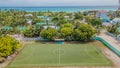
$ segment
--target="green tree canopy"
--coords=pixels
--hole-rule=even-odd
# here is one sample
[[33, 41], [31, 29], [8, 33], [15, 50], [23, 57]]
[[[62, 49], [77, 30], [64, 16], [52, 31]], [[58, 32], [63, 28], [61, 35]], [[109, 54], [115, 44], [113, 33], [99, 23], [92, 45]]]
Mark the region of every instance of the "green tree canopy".
[[86, 41], [90, 40], [96, 32], [96, 31], [92, 26], [87, 24], [82, 23], [78, 26], [80, 27], [77, 27], [74, 31], [74, 36], [75, 40]]
[[93, 18], [91, 19], [90, 19], [89, 23], [92, 25], [98, 27], [96, 26], [101, 26], [102, 24], [102, 23], [101, 19], [97, 18]]
[[70, 23], [66, 23], [64, 24], [63, 24], [59, 27], [63, 28], [66, 27], [73, 28], [73, 25]]
[[56, 29], [52, 28], [48, 28], [43, 30], [42, 30], [40, 34], [41, 37], [45, 39], [49, 39], [52, 40], [58, 36], [58, 33]]
[[44, 28], [42, 26], [38, 25], [39, 26], [33, 27], [33, 26], [29, 28], [26, 29], [23, 33], [25, 37], [39, 37], [40, 33]]
[[75, 19], [77, 19], [82, 20], [83, 18], [83, 17], [82, 13], [79, 12], [75, 13], [74, 17], [75, 16], [74, 20]]
[[71, 37], [73, 33], [73, 29], [69, 27], [64, 27], [60, 29], [61, 38], [62, 38], [66, 39], [67, 37]]

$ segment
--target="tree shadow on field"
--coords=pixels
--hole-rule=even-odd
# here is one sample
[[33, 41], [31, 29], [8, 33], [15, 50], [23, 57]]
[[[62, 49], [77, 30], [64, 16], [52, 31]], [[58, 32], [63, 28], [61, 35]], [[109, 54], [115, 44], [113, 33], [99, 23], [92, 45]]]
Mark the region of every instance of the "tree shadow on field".
[[79, 41], [65, 41], [66, 44], [88, 44], [93, 42], [95, 41], [90, 40], [92, 41], [85, 41], [87, 42]]
[[[65, 41], [64, 44], [89, 44], [94, 42], [96, 41], [89, 41], [85, 42], [79, 41]], [[48, 40], [40, 41], [42, 40], [38, 41], [39, 40], [35, 41], [35, 43], [46, 44], [55, 44], [55, 42], [53, 41]]]

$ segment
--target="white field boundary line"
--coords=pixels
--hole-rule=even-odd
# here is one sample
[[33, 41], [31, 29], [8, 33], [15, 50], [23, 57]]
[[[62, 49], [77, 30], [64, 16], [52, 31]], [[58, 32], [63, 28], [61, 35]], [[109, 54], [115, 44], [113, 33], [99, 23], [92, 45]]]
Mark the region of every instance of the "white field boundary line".
[[[70, 64], [60, 64], [60, 65], [56, 65], [56, 64], [16, 64], [16, 65], [11, 65], [9, 67], [18, 67], [18, 66], [24, 66], [25, 67], [25, 66], [31, 66], [34, 67], [34, 66], [82, 66], [83, 65], [83, 66], [96, 66], [97, 67], [97, 66], [106, 66], [106, 65], [104, 65], [104, 63], [70, 63]], [[98, 65], [94, 65], [94, 64], [98, 64]], [[89, 65], [92, 64], [92, 65]], [[86, 64], [86, 65], [85, 65]], [[87, 64], [88, 64], [88, 65]], [[102, 65], [103, 64], [103, 65]]]
[[59, 57], [58, 59], [59, 61], [59, 66], [60, 64], [60, 57], [61, 59], [60, 54], [60, 46], [62, 45], [59, 45], [59, 55], [58, 53]]
[[[86, 64], [103, 64], [105, 63], [75, 63], [65, 64], [61, 64], [60, 61], [60, 57], [61, 59], [60, 54], [60, 45], [57, 46], [59, 46], [58, 50], [59, 48], [59, 65], [56, 66], [64, 65], [62, 66], [67, 65], [68, 66], [69, 65], [74, 66], [78, 66]], [[55, 66], [57, 65], [55, 64], [17, 64], [15, 65], [10, 65], [10, 68], [12, 66], [16, 67], [21, 66], [50, 66], [48, 65], [52, 66], [50, 65]], [[85, 50], [86, 52], [86, 47]], [[90, 56], [89, 54], [88, 56]], [[95, 65], [97, 66], [99, 65]], [[88, 52], [87, 53], [88, 55]], [[92, 66], [93, 65], [91, 65], [91, 66]], [[102, 65], [100, 65], [100, 66], [101, 66]]]

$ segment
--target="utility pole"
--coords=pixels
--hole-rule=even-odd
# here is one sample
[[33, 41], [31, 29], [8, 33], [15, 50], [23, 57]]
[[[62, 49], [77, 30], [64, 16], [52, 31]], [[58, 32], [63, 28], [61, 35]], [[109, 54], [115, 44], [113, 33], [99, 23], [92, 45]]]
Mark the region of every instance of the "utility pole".
[[118, 10], [120, 10], [120, 0], [119, 1]]

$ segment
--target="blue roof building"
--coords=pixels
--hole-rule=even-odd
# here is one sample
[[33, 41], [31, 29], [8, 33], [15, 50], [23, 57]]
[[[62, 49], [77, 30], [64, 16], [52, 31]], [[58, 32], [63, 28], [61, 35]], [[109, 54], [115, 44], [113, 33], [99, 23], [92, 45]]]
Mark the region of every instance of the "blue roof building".
[[102, 18], [100, 19], [104, 22], [110, 22], [111, 20], [109, 18], [105, 17], [106, 18]]
[[106, 18], [107, 16], [107, 11], [103, 10], [96, 12], [96, 17], [101, 18]]

